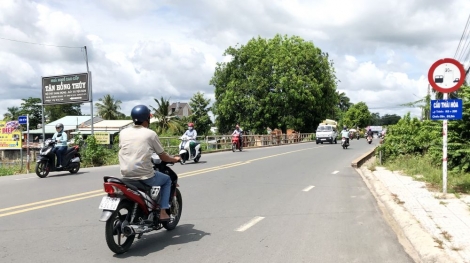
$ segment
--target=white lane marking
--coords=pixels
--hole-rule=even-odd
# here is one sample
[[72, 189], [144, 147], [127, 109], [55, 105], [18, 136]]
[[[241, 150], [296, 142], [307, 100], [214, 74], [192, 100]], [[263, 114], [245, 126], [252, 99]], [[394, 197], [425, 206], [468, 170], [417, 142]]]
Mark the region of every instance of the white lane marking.
[[339, 171], [336, 171], [332, 172], [332, 174], [336, 174], [340, 172]]
[[25, 178], [15, 179], [16, 180], [23, 180], [37, 178], [35, 177], [29, 177]]
[[253, 226], [265, 218], [263, 217], [257, 216], [255, 217], [245, 224], [236, 229], [235, 230], [235, 231], [242, 232], [248, 229]]
[[309, 191], [316, 186], [309, 186], [302, 190], [303, 191], [308, 192]]

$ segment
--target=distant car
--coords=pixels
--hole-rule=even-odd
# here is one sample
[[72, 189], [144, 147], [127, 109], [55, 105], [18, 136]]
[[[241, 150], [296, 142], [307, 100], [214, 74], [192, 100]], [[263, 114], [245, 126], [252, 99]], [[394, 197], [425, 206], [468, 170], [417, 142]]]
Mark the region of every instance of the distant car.
[[459, 78], [455, 78], [453, 82], [454, 83], [458, 83], [460, 79]]

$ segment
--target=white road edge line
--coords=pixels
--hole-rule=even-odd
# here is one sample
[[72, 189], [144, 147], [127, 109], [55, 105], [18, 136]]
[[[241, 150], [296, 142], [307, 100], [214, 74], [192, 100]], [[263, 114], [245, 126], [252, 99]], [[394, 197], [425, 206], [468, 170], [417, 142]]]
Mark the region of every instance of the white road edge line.
[[32, 179], [36, 177], [27, 177], [29, 178], [24, 178], [14, 179], [17, 180], [21, 180]]
[[336, 171], [332, 172], [332, 174], [336, 174], [340, 172], [339, 171]]
[[234, 230], [239, 232], [243, 232], [245, 231], [259, 222], [265, 218], [266, 217], [255, 216], [257, 217], [255, 217], [245, 224]]
[[316, 186], [309, 186], [302, 190], [302, 191], [307, 192], [311, 190], [311, 189], [315, 187]]

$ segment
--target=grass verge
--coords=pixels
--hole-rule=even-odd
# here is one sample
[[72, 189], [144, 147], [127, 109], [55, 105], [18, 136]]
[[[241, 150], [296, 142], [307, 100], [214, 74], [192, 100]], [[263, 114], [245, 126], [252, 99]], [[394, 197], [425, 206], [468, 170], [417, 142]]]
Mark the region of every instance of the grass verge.
[[[415, 180], [427, 182], [430, 188], [438, 189], [442, 189], [442, 168], [434, 163], [429, 156], [403, 155], [387, 161], [384, 165], [386, 168], [392, 171], [399, 171], [407, 175], [412, 176]], [[447, 184], [449, 193], [470, 193], [470, 174], [451, 171], [448, 171], [448, 179]]]

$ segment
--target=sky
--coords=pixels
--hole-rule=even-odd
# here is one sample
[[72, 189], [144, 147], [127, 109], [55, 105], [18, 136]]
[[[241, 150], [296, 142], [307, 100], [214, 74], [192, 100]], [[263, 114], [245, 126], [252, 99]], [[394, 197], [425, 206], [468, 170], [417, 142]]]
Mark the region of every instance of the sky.
[[[353, 103], [364, 101], [373, 113], [405, 115], [409, 110], [413, 116], [419, 116], [421, 110], [398, 105], [424, 98], [428, 89], [427, 72], [436, 60], [454, 56], [469, 15], [470, 0], [445, 1], [437, 0], [355, 0], [256, 0], [219, 1], [163, 0], [78, 0], [72, 1], [50, 0], [0, 0], [0, 113], [2, 117], [8, 107], [20, 106], [22, 97], [41, 97], [41, 77], [86, 72], [84, 51], [79, 48], [63, 48], [14, 42], [6, 39], [52, 45], [75, 47], [87, 47], [90, 70], [93, 74], [93, 98], [95, 102], [107, 93], [122, 101], [122, 110], [127, 116], [135, 104], [157, 105], [153, 99], [163, 96], [173, 102], [186, 102], [199, 90], [214, 102], [214, 87], [209, 84], [217, 62], [229, 61], [223, 54], [227, 47], [245, 43], [254, 37], [272, 38], [276, 34], [301, 36], [329, 54], [334, 63], [339, 91], [346, 93]], [[90, 103], [81, 106], [83, 114], [90, 114]]]

